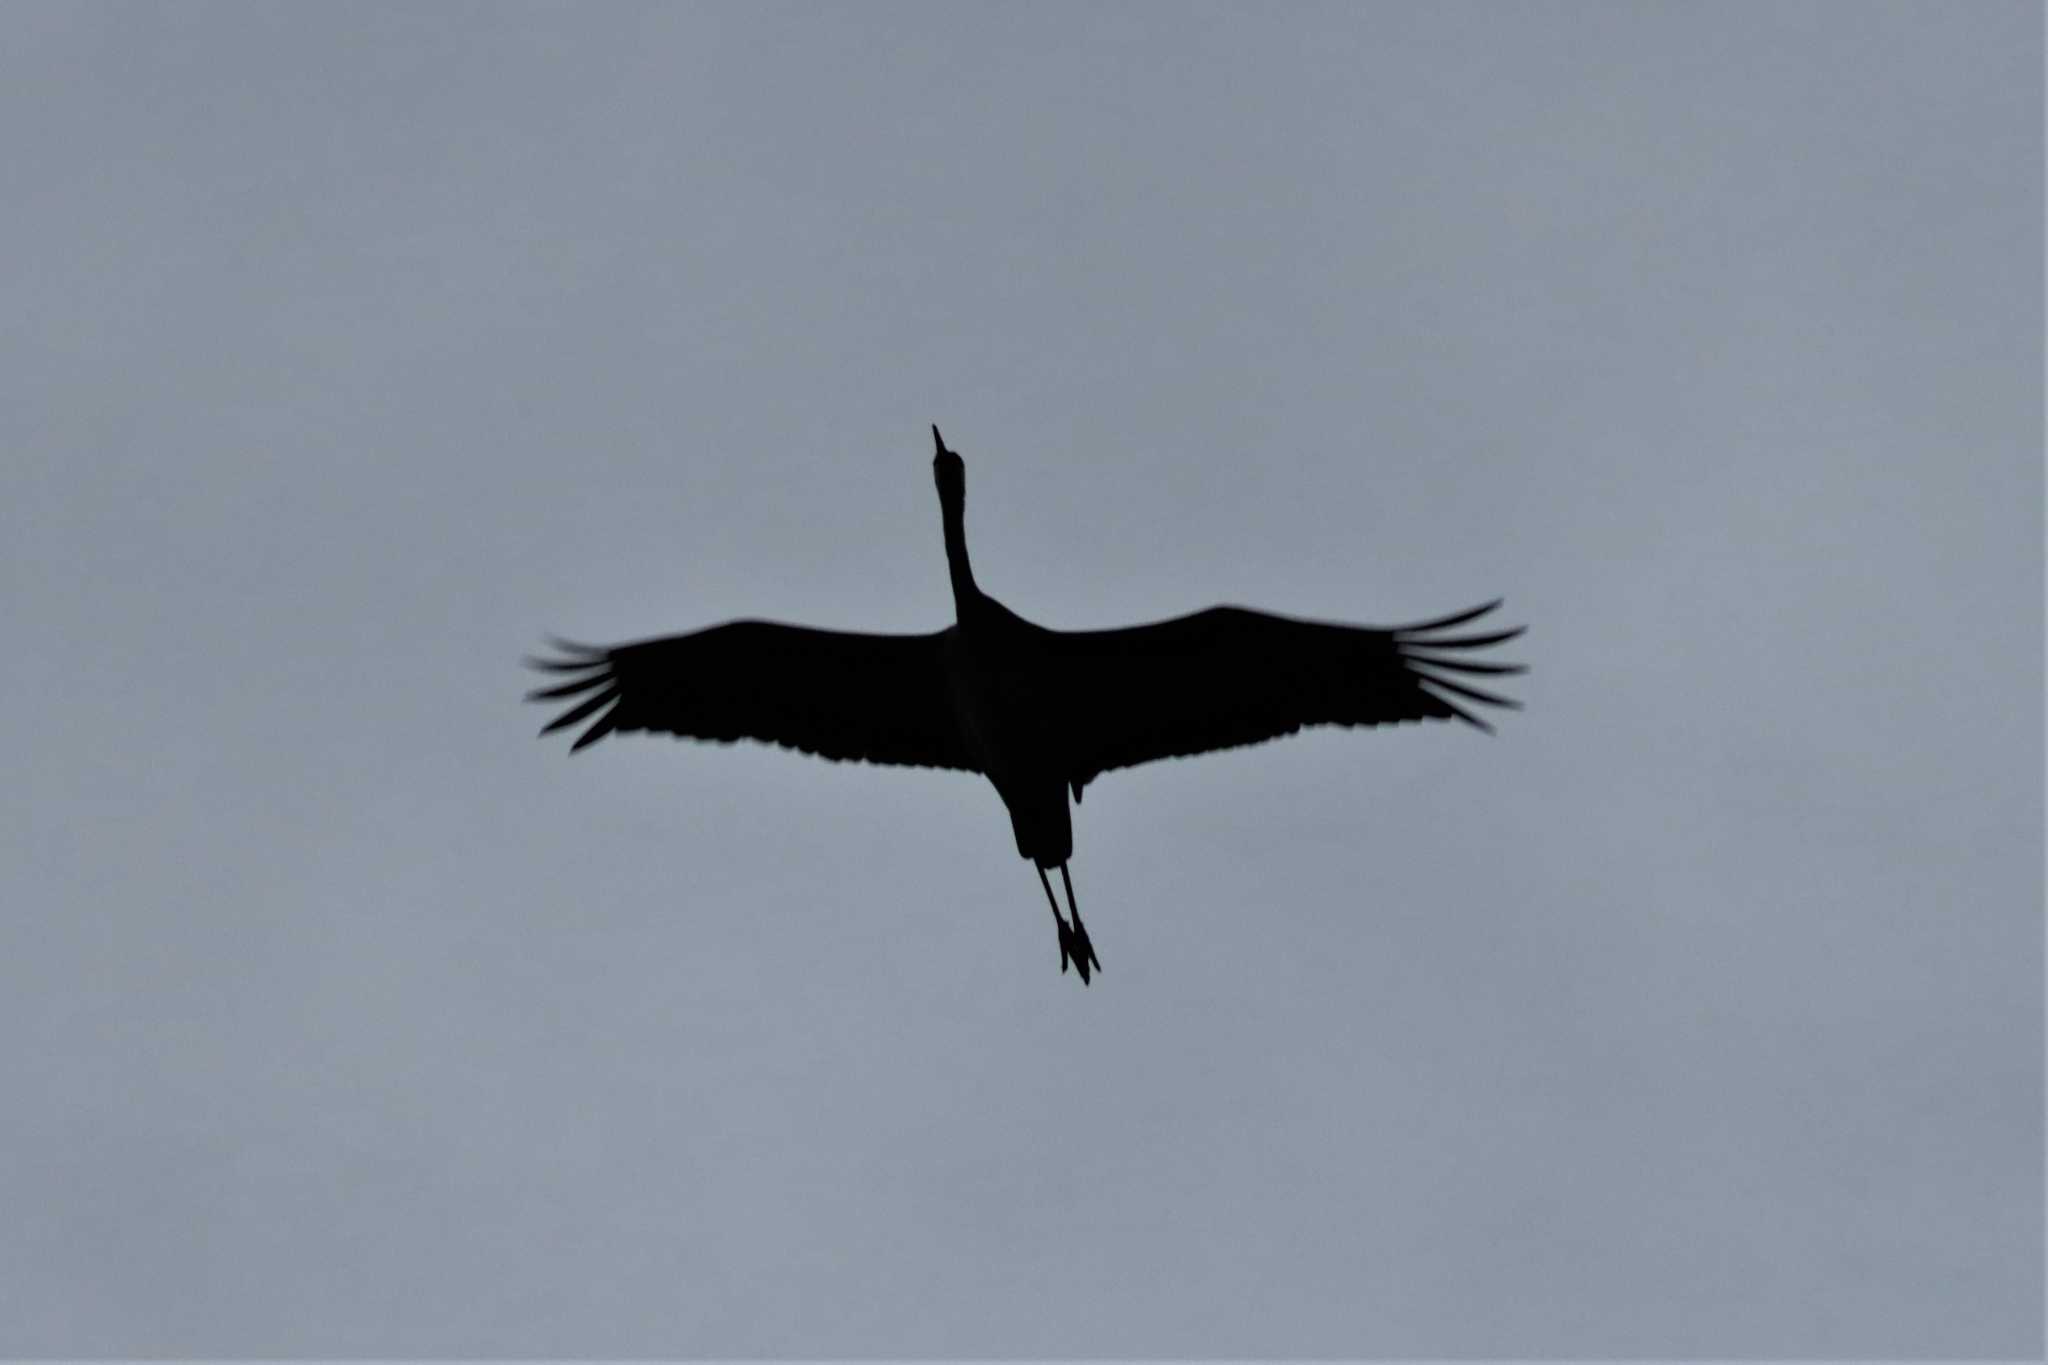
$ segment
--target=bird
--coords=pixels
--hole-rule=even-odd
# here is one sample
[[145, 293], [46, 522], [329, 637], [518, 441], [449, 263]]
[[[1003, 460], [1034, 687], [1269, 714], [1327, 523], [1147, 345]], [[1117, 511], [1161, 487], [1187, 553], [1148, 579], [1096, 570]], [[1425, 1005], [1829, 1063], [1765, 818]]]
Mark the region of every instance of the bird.
[[[525, 661], [558, 680], [527, 692], [527, 701], [569, 706], [544, 726], [541, 736], [584, 724], [569, 752], [581, 751], [614, 733], [649, 732], [706, 741], [760, 740], [830, 760], [954, 770], [986, 776], [1007, 809], [1018, 854], [1033, 863], [1057, 925], [1061, 973], [1072, 965], [1085, 986], [1102, 965], [1075, 901], [1068, 865], [1073, 853], [1072, 803], [1103, 773], [1150, 762], [1260, 743], [1316, 726], [1366, 727], [1445, 719], [1494, 733], [1479, 707], [1521, 708], [1519, 701], [1478, 688], [1463, 677], [1522, 674], [1527, 666], [1473, 655], [1522, 635], [1526, 627], [1448, 634], [1496, 610], [1504, 599], [1402, 626], [1374, 627], [1293, 618], [1229, 605], [1121, 629], [1062, 631], [1031, 623], [979, 589], [970, 566], [965, 533], [965, 463], [933, 425], [934, 469], [955, 623], [925, 635], [853, 633], [763, 620], [736, 620], [688, 633], [601, 647], [548, 636], [554, 655]], [[1064, 915], [1047, 873], [1056, 867], [1067, 896]]]

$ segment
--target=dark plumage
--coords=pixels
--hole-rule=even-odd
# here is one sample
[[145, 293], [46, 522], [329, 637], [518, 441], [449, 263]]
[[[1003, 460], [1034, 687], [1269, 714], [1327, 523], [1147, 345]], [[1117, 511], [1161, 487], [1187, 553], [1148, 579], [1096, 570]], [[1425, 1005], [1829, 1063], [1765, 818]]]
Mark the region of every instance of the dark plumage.
[[[1476, 659], [1470, 653], [1517, 637], [1522, 627], [1472, 634], [1449, 633], [1498, 607], [1499, 600], [1433, 620], [1388, 629], [1305, 621], [1229, 606], [1117, 630], [1061, 632], [1030, 623], [979, 591], [972, 579], [964, 538], [964, 464], [934, 429], [934, 464], [956, 610], [954, 626], [925, 635], [863, 635], [760, 621], [737, 621], [686, 634], [605, 648], [553, 641], [559, 657], [528, 662], [563, 679], [528, 694], [528, 700], [570, 703], [541, 733], [588, 723], [571, 748], [580, 750], [613, 732], [653, 731], [706, 740], [757, 739], [827, 758], [974, 771], [989, 776], [1009, 811], [1019, 853], [1035, 863], [1059, 927], [1063, 971], [1071, 960], [1085, 982], [1099, 965], [1074, 903], [1066, 866], [1073, 850], [1068, 800], [1109, 769], [1270, 740], [1315, 725], [1364, 726], [1453, 718], [1491, 733], [1476, 708], [1520, 704], [1454, 677], [1524, 672], [1523, 666]], [[1068, 916], [1062, 916], [1045, 871], [1057, 865], [1067, 889]]]

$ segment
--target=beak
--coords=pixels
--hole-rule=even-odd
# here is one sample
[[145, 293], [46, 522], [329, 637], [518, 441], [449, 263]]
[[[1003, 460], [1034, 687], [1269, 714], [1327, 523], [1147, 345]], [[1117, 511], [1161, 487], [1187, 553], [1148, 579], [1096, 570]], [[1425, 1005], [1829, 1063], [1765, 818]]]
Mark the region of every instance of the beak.
[[935, 445], [935, 455], [948, 453], [938, 428], [933, 423], [932, 429]]

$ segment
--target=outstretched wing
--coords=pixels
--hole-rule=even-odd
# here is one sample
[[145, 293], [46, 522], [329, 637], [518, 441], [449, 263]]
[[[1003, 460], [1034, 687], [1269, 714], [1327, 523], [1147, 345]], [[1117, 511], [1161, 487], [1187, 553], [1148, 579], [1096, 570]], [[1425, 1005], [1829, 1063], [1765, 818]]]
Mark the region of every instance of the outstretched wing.
[[948, 695], [942, 653], [947, 632], [916, 636], [843, 633], [762, 621], [737, 621], [695, 632], [606, 648], [553, 641], [560, 658], [527, 660], [532, 667], [568, 676], [566, 681], [528, 693], [529, 701], [572, 703], [541, 734], [590, 721], [571, 749], [580, 750], [614, 731], [652, 731], [725, 743], [750, 737], [830, 759], [977, 770], [960, 736]]
[[1448, 674], [1519, 674], [1525, 666], [1473, 659], [1468, 653], [1521, 635], [1523, 627], [1462, 637], [1442, 633], [1499, 607], [1499, 600], [1457, 614], [1401, 627], [1373, 628], [1297, 620], [1235, 607], [1216, 607], [1193, 615], [1127, 629], [1059, 634], [1057, 668], [1075, 684], [1067, 717], [1069, 782], [1075, 793], [1105, 770], [1261, 742], [1313, 725], [1372, 726], [1430, 719], [1458, 719], [1490, 733], [1474, 704], [1515, 708], [1520, 703], [1471, 686]]

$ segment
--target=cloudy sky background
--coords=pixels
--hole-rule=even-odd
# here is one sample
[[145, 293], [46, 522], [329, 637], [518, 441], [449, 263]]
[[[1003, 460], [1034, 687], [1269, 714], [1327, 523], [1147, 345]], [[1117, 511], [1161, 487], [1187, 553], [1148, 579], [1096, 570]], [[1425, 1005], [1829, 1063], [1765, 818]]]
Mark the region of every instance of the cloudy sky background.
[[[2034, 4], [1857, 4], [682, 7], [15, 5], [0, 13], [0, 165], [6, 168], [0, 576], [8, 769], [0, 838], [0, 1354], [2037, 1355], [2042, 1347], [2041, 15]], [[756, 616], [892, 631], [950, 620], [925, 424], [935, 419], [969, 461], [969, 533], [982, 586], [1045, 624], [1104, 627], [1225, 601], [1384, 624], [1508, 595], [1528, 708], [1490, 740], [1460, 729], [1332, 733], [1104, 778], [1078, 812], [1075, 884], [1107, 972], [1091, 990], [1063, 975], [1040, 893], [983, 781], [633, 738], [576, 757], [535, 739], [518, 659], [548, 630], [607, 641]]]

